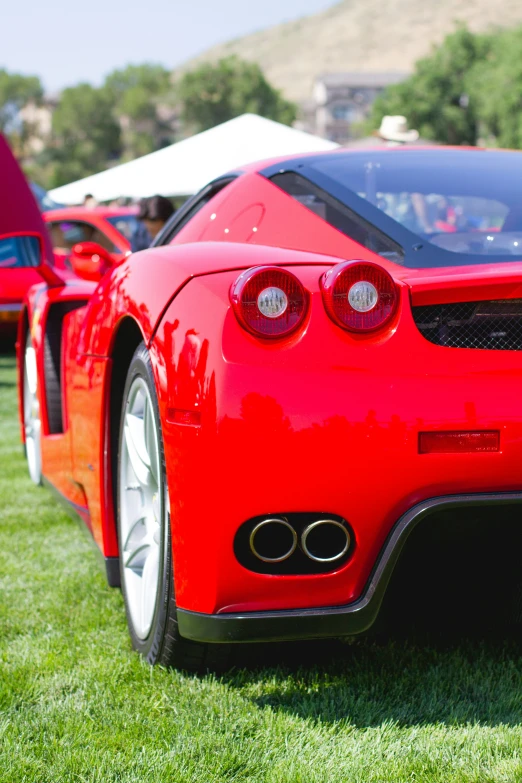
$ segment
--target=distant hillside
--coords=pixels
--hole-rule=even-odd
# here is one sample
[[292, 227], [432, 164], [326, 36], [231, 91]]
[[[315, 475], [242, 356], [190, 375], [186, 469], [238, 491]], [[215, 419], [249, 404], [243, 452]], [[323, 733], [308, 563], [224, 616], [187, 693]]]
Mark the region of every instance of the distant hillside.
[[457, 21], [465, 22], [475, 32], [494, 26], [504, 27], [522, 24], [522, 0], [389, 0], [343, 0], [325, 12], [264, 30], [213, 48], [187, 63], [183, 70], [204, 61], [212, 61], [232, 54], [258, 62], [271, 82], [284, 91], [286, 97], [299, 101], [310, 97], [314, 77], [320, 73], [342, 71], [411, 71], [416, 60], [429, 53], [432, 44], [438, 43], [454, 28]]

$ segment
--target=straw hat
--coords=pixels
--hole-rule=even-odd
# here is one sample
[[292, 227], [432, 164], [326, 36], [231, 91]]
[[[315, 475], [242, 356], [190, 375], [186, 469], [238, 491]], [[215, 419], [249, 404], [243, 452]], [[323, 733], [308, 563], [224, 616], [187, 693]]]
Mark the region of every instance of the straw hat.
[[406, 117], [399, 115], [385, 115], [382, 119], [380, 127], [374, 134], [387, 141], [408, 143], [417, 141], [419, 137], [418, 130], [409, 130]]

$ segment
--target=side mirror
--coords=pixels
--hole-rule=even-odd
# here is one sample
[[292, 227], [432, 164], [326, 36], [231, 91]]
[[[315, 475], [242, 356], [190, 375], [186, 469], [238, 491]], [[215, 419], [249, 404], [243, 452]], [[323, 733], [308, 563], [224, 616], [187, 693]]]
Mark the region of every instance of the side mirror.
[[113, 265], [113, 260], [109, 252], [99, 244], [94, 242], [82, 242], [73, 246], [71, 253], [70, 260], [74, 273], [80, 278], [97, 282]]

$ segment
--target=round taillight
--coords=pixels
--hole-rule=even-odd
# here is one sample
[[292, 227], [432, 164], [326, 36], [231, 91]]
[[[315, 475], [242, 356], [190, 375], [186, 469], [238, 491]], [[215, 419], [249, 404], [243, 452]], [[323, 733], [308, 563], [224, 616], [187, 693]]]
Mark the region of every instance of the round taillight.
[[292, 333], [304, 322], [308, 308], [308, 294], [298, 278], [289, 271], [276, 267], [265, 266], [252, 268], [242, 273], [233, 284], [230, 291], [230, 298], [236, 316], [243, 327], [253, 334], [269, 338], [283, 337]]
[[325, 308], [330, 318], [338, 325], [347, 330], [359, 332], [368, 332], [381, 328], [394, 316], [398, 303], [398, 288], [389, 273], [377, 264], [364, 261], [349, 261], [339, 263], [322, 276], [321, 287]]

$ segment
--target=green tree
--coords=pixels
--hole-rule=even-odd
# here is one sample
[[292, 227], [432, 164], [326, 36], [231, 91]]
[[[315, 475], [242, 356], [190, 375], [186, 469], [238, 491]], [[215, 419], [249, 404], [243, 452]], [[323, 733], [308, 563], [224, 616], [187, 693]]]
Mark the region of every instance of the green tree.
[[22, 108], [31, 102], [39, 104], [43, 96], [43, 90], [39, 78], [35, 76], [26, 76], [15, 73], [10, 73], [4, 69], [0, 69], [0, 132], [7, 136], [16, 154], [20, 159], [24, 159], [27, 151], [27, 142], [34, 132], [34, 127], [26, 121], [22, 121], [19, 113]]
[[120, 126], [113, 116], [110, 96], [102, 89], [95, 88], [88, 84], [80, 84], [63, 91], [60, 102], [53, 115], [52, 127], [53, 133], [53, 143], [50, 155], [54, 164], [53, 185], [58, 186], [104, 169], [109, 161], [116, 159], [121, 155]]
[[499, 31], [492, 37], [487, 58], [478, 63], [473, 70], [474, 90], [474, 102], [478, 108], [481, 122], [481, 134], [489, 145], [510, 148], [522, 148], [522, 56], [522, 27]]
[[25, 76], [15, 73], [10, 73], [4, 69], [0, 69], [0, 131], [7, 134], [16, 127], [17, 115], [21, 108], [31, 101], [39, 102], [43, 95], [43, 91], [41, 83], [37, 76]]
[[139, 65], [129, 65], [124, 69], [112, 71], [105, 80], [104, 88], [112, 103], [114, 115], [118, 117], [122, 128], [123, 156], [129, 160], [153, 151], [173, 140], [172, 130], [160, 111], [162, 104], [173, 104], [173, 99], [170, 72], [162, 66], [147, 63]]
[[370, 122], [373, 128], [377, 127], [385, 114], [397, 114], [406, 115], [411, 127], [415, 127], [423, 138], [449, 144], [476, 144], [480, 131], [480, 101], [476, 98], [481, 89], [477, 76], [477, 68], [490, 54], [494, 36], [474, 34], [464, 27], [459, 27], [455, 32], [447, 36], [443, 44], [433, 51], [431, 56], [418, 61], [413, 75], [406, 81], [388, 88], [376, 101], [373, 107]]
[[188, 72], [181, 78], [178, 88], [178, 94], [183, 106], [182, 115], [185, 125], [197, 131], [205, 130], [245, 113], [254, 113], [290, 125], [296, 118], [296, 106], [282, 97], [280, 92], [268, 83], [259, 65], [241, 60], [233, 56], [221, 60], [214, 64], [203, 64], [195, 70]]

